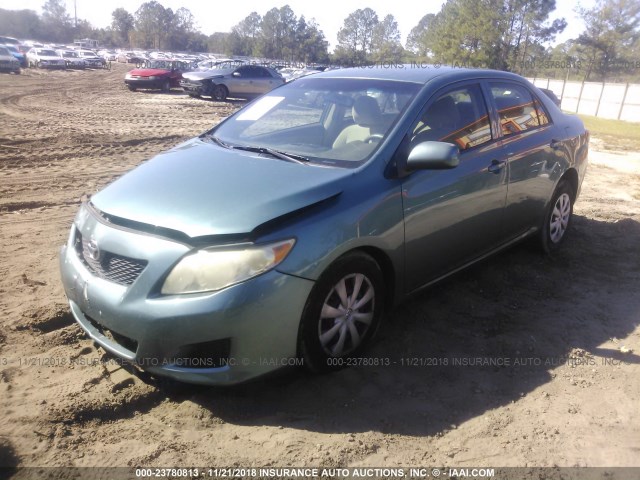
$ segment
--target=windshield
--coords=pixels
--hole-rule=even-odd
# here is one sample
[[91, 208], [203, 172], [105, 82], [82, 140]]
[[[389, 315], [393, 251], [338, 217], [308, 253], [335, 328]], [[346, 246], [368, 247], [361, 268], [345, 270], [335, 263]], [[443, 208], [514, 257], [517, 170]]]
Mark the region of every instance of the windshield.
[[219, 141], [231, 147], [264, 147], [304, 157], [312, 161], [341, 166], [354, 166], [368, 159], [387, 135], [421, 85], [407, 82], [369, 79], [317, 78], [311, 77], [299, 79], [267, 94], [238, 112], [210, 132]]
[[174, 68], [174, 64], [170, 61], [162, 60], [151, 60], [146, 63], [145, 68], [156, 69], [163, 69], [170, 70]]
[[59, 56], [52, 50], [41, 50], [37, 53], [41, 56]]
[[80, 56], [75, 52], [68, 51], [63, 53], [63, 56], [67, 58], [77, 58]]
[[8, 49], [0, 46], [0, 55], [7, 55], [5, 56], [11, 55]]

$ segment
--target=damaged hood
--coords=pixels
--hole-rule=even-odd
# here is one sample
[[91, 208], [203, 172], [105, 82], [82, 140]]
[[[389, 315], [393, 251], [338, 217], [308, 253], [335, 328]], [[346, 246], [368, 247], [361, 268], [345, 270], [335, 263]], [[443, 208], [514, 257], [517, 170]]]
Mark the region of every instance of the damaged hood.
[[341, 192], [345, 181], [353, 172], [349, 169], [319, 167], [307, 164], [292, 163], [255, 153], [231, 150], [194, 139], [161, 154], [131, 171], [92, 197], [91, 201], [94, 206], [108, 215], [146, 224], [180, 231], [191, 237], [214, 235], [249, 233], [263, 223], [334, 196]]
[[206, 79], [219, 78], [232, 74], [235, 70], [235, 68], [225, 68], [223, 69], [217, 68], [207, 70], [203, 71], [190, 72], [183, 74], [184, 78], [197, 81]]

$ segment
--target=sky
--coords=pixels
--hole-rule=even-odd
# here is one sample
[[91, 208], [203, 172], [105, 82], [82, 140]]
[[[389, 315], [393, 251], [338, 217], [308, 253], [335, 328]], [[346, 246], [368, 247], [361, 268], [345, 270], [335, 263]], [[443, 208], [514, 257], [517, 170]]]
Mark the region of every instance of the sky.
[[[158, 0], [164, 7], [176, 10], [181, 7], [188, 8], [195, 16], [199, 29], [207, 35], [217, 31], [228, 31], [254, 10], [262, 16], [273, 7], [279, 8], [288, 4], [297, 16], [304, 15], [306, 19], [314, 18], [321, 28], [330, 44], [330, 51], [337, 44], [337, 34], [347, 16], [359, 8], [372, 8], [381, 20], [388, 14], [393, 14], [398, 23], [403, 45], [410, 31], [426, 13], [438, 13], [445, 0], [430, 0], [418, 3], [414, 0], [288, 0], [235, 0], [231, 1], [215, 0]], [[105, 27], [111, 24], [111, 13], [117, 8], [122, 7], [133, 14], [145, 0], [66, 0], [67, 10], [73, 18], [75, 2], [78, 18], [87, 20], [95, 27]], [[557, 7], [550, 19], [564, 17], [569, 24], [564, 33], [558, 36], [555, 43], [559, 43], [578, 36], [585, 27], [574, 10], [579, 5], [577, 0], [556, 0]], [[41, 9], [46, 0], [0, 0], [0, 8], [9, 9], [32, 9], [41, 15]], [[580, 0], [580, 4], [585, 7], [591, 7], [596, 0]]]

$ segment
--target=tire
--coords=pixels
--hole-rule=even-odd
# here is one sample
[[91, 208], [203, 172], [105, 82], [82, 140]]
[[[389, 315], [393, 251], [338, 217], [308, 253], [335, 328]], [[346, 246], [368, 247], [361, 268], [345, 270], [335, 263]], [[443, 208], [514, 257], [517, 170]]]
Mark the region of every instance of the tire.
[[191, 98], [200, 98], [200, 95], [195, 93], [188, 93], [188, 96]]
[[573, 209], [573, 204], [575, 200], [575, 192], [567, 180], [561, 180], [557, 186], [552, 197], [548, 210], [545, 214], [542, 227], [540, 230], [540, 245], [544, 252], [550, 254], [559, 249], [566, 237], [571, 224]]
[[214, 85], [212, 89], [211, 95], [214, 100], [221, 101], [225, 101], [227, 97], [228, 93], [228, 92], [227, 88], [223, 85]]
[[171, 88], [170, 82], [169, 80], [165, 80], [162, 84], [161, 87], [161, 91], [167, 93], [165, 92], [169, 92]]
[[127, 85], [127, 87], [130, 91], [134, 92], [136, 91], [136, 87], [132, 85]]
[[298, 351], [307, 369], [317, 373], [341, 369], [346, 362], [339, 360], [357, 356], [366, 348], [377, 331], [384, 306], [384, 284], [381, 270], [376, 262], [366, 253], [356, 252], [341, 257], [325, 271], [313, 287], [303, 311], [298, 338]]
[[36, 68], [40, 69], [41, 68], [41, 64], [40, 61], [37, 61], [35, 65], [36, 67]]

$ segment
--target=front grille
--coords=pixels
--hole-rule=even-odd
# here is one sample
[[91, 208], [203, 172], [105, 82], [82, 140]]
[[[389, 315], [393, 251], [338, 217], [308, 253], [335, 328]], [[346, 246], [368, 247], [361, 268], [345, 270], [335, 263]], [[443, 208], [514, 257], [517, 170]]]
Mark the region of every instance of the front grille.
[[99, 277], [121, 285], [128, 286], [132, 284], [139, 276], [146, 266], [148, 261], [127, 257], [110, 252], [97, 250], [97, 248], [91, 245], [91, 241], [83, 237], [80, 232], [76, 229], [75, 246], [76, 252], [78, 256], [89, 270]]
[[85, 314], [85, 317], [98, 332], [108, 339], [117, 344], [123, 347], [129, 351], [133, 354], [135, 354], [137, 350], [138, 346], [138, 342], [135, 340], [120, 334], [103, 326], [94, 319], [90, 317]]

